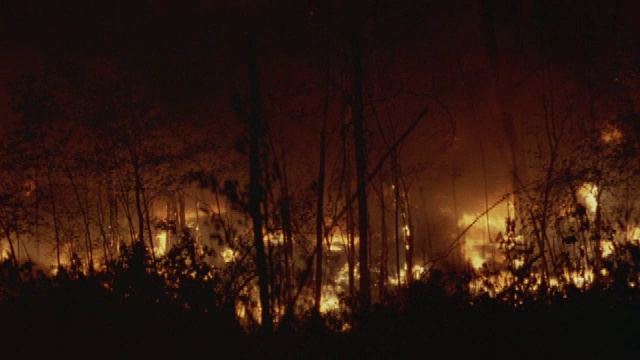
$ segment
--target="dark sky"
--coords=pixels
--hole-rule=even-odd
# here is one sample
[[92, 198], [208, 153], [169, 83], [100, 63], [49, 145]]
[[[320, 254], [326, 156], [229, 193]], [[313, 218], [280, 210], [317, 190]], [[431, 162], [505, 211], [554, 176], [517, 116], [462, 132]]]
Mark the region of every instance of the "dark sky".
[[[363, 1], [365, 39], [364, 44], [365, 83], [369, 98], [385, 98], [400, 88], [437, 95], [455, 117], [458, 133], [453, 148], [439, 149], [436, 125], [445, 115], [443, 108], [431, 103], [430, 117], [408, 140], [402, 155], [406, 165], [436, 164], [433, 171], [423, 177], [441, 181], [423, 183], [436, 189], [440, 200], [450, 195], [447, 166], [463, 167], [460, 196], [470, 212], [478, 209], [483, 200], [478, 146], [483, 142], [490, 174], [488, 187], [493, 197], [499, 197], [508, 184], [509, 157], [496, 93], [501, 90], [509, 94], [518, 134], [525, 139], [539, 128], [541, 90], [545, 87], [541, 71], [547, 63], [553, 76], [559, 107], [572, 101], [583, 107], [587, 84], [604, 94], [599, 114], [604, 119], [619, 110], [607, 102], [607, 96], [624, 87], [631, 95], [631, 109], [637, 111], [640, 33], [636, 1], [513, 1], [507, 0], [401, 1]], [[112, 65], [140, 78], [151, 96], [174, 112], [177, 121], [196, 120], [231, 127], [239, 125], [229, 106], [234, 93], [247, 94], [247, 29], [254, 28], [257, 34], [262, 86], [274, 129], [281, 129], [293, 154], [291, 160], [303, 175], [316, 173], [307, 151], [316, 140], [320, 124], [312, 117], [291, 121], [290, 113], [310, 108], [321, 101], [314, 87], [322, 80], [322, 65], [327, 52], [330, 56], [333, 81], [340, 83], [348, 56], [346, 33], [350, 20], [343, 4], [332, 4], [329, 18], [326, 1], [123, 1], [23, 1], [3, 1], [0, 13], [0, 46], [0, 121], [15, 117], [8, 106], [9, 82], [28, 72], [50, 71], [71, 76]], [[391, 105], [381, 107], [378, 115], [390, 118], [399, 133], [423, 106], [422, 100], [399, 99]], [[491, 29], [495, 34], [494, 52], [502, 89], [497, 89], [491, 60], [492, 46], [486, 35]], [[371, 137], [374, 147], [382, 145], [379, 135]]]
[[[16, 1], [3, 1], [2, 21], [2, 83], [21, 72], [31, 70], [35, 64], [73, 68], [94, 61], [108, 59], [157, 82], [158, 92], [165, 91], [166, 100], [184, 101], [223, 92], [238, 91], [246, 84], [238, 79], [245, 75], [246, 33], [250, 23], [257, 29], [265, 77], [275, 76], [277, 82], [306, 77], [310, 67], [325, 50], [326, 4], [322, 1], [243, 1], [235, 2], [213, 1], [79, 1], [75, 0], [47, 1]], [[442, 81], [460, 76], [452, 74], [459, 61], [471, 68], [486, 68], [486, 43], [483, 17], [489, 12], [497, 34], [499, 55], [509, 71], [515, 66], [526, 67], [538, 51], [541, 23], [547, 24], [546, 30], [550, 33], [554, 63], [567, 67], [580, 66], [586, 44], [596, 56], [609, 57], [638, 46], [639, 28], [636, 21], [638, 13], [633, 1], [522, 1], [486, 0], [484, 7], [479, 0], [433, 1], [380, 1], [364, 2], [367, 58], [364, 63], [376, 72], [399, 71], [395, 77], [412, 78], [424, 83], [431, 80], [420, 74], [437, 72]], [[328, 32], [335, 49], [334, 60], [339, 60], [343, 48], [345, 27], [349, 20], [343, 5], [332, 5], [332, 24]]]

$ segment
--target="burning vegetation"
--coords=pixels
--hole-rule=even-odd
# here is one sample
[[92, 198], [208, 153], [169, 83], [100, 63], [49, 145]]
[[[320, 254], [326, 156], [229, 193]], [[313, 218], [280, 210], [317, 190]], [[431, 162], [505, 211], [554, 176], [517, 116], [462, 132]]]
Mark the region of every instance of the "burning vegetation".
[[[637, 55], [620, 44], [614, 60], [599, 56], [608, 40], [576, 33], [592, 27], [622, 31], [625, 19], [615, 17], [616, 27], [585, 15], [598, 9], [587, 7], [579, 30], [556, 20], [575, 15], [547, 4], [512, 7], [493, 1], [479, 1], [476, 7], [434, 5], [439, 11], [412, 5], [396, 14], [385, 0], [370, 8], [358, 1], [342, 4], [331, 2], [284, 10], [274, 5], [261, 8], [269, 17], [238, 7], [242, 31], [226, 18], [200, 29], [192, 19], [219, 11], [203, 5], [184, 20], [162, 1], [141, 31], [118, 35], [123, 44], [106, 42], [70, 58], [52, 49], [34, 70], [15, 76], [7, 92], [12, 118], [2, 123], [0, 135], [0, 324], [6, 325], [8, 342], [29, 343], [39, 331], [49, 347], [67, 343], [88, 356], [109, 342], [108, 353], [119, 357], [127, 346], [146, 356], [179, 355], [212, 343], [234, 349], [239, 357], [330, 357], [399, 358], [425, 352], [436, 357], [460, 357], [462, 341], [479, 354], [514, 355], [527, 351], [546, 357], [582, 354], [601, 357], [624, 353], [640, 324], [640, 273], [640, 127]], [[185, 38], [168, 30], [148, 31], [171, 18], [191, 33]], [[469, 22], [455, 26], [422, 12], [456, 14]], [[567, 53], [571, 45], [587, 59], [578, 65]], [[264, 20], [275, 14], [292, 21], [281, 20], [269, 31]], [[521, 29], [507, 14], [534, 26]], [[130, 10], [141, 19], [148, 4]], [[122, 50], [123, 55], [107, 55], [108, 45]], [[165, 49], [164, 38], [185, 48]], [[394, 27], [401, 27], [406, 35], [394, 40]], [[419, 45], [425, 41], [434, 47], [427, 52]], [[235, 38], [230, 47], [220, 33]], [[451, 35], [436, 41], [435, 32]], [[427, 32], [422, 17], [433, 22]], [[573, 45], [573, 38], [590, 39]]]

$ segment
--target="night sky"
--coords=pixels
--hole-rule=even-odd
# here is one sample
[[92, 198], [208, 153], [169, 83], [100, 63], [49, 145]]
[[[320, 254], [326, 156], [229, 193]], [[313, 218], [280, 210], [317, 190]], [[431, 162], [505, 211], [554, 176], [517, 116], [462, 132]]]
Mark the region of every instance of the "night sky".
[[[536, 143], [541, 126], [542, 96], [551, 78], [558, 114], [570, 108], [570, 122], [578, 122], [589, 116], [605, 121], [621, 113], [638, 111], [640, 28], [638, 6], [635, 1], [458, 1], [363, 1], [364, 27], [363, 59], [365, 75], [365, 102], [377, 104], [366, 111], [371, 167], [382, 154], [384, 141], [372, 119], [377, 116], [383, 119], [386, 134], [391, 126], [399, 134], [427, 104], [430, 113], [409, 137], [400, 154], [403, 167], [417, 169], [415, 190], [428, 192], [427, 202], [439, 210], [451, 213], [451, 169], [460, 168], [462, 177], [456, 180], [460, 211], [474, 213], [484, 208], [484, 186], [479, 147], [486, 157], [487, 189], [492, 201], [510, 189], [510, 152], [498, 94], [508, 94], [508, 110], [513, 117], [514, 137], [521, 148]], [[300, 187], [308, 186], [315, 175], [320, 119], [315, 113], [322, 100], [324, 79], [327, 61], [332, 88], [330, 161], [335, 161], [340, 148], [338, 126], [344, 119], [340, 86], [347, 84], [349, 17], [343, 4], [330, 4], [320, 1], [179, 1], [3, 1], [0, 13], [2, 55], [0, 59], [0, 120], [9, 122], [16, 118], [9, 105], [10, 83], [26, 73], [54, 73], [64, 79], [81, 79], [111, 68], [129, 75], [141, 83], [149, 99], [160, 105], [172, 121], [199, 129], [214, 129], [220, 148], [229, 150], [244, 130], [231, 106], [234, 96], [247, 93], [247, 33], [252, 30], [257, 34], [259, 67], [267, 120], [279, 145], [288, 150], [291, 176]], [[450, 113], [455, 123], [455, 137], [449, 140], [443, 131]], [[393, 97], [400, 91], [436, 96], [439, 102], [408, 95]], [[587, 110], [589, 88], [596, 94], [595, 112]]]

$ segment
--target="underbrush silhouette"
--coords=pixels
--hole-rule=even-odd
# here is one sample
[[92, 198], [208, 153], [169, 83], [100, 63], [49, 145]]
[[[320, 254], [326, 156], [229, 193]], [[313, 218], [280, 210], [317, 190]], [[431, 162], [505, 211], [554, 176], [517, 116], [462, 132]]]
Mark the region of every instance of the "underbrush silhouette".
[[48, 275], [29, 262], [18, 266], [8, 261], [0, 264], [0, 327], [5, 345], [2, 351], [5, 355], [31, 354], [39, 351], [71, 357], [127, 357], [138, 356], [166, 358], [188, 354], [211, 355], [230, 353], [235, 358], [394, 359], [427, 355], [432, 358], [486, 357], [600, 358], [623, 357], [639, 350], [635, 338], [640, 328], [640, 293], [627, 282], [585, 289], [567, 287], [561, 292], [538, 293], [515, 306], [508, 297], [472, 296], [467, 289], [468, 277], [435, 270], [375, 306], [368, 318], [363, 319], [348, 313], [308, 314], [298, 318], [269, 335], [244, 331], [227, 299], [217, 270], [201, 257], [207, 254], [196, 254], [193, 239], [187, 235], [163, 257], [154, 261], [145, 248], [136, 245], [124, 248], [119, 258], [104, 269], [87, 274], [61, 267], [55, 275]]

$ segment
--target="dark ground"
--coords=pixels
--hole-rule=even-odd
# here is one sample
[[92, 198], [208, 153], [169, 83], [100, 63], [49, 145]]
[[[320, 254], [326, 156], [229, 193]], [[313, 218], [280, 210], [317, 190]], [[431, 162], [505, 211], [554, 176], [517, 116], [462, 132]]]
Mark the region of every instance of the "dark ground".
[[5, 299], [0, 305], [1, 353], [6, 358], [13, 356], [36, 358], [40, 356], [70, 358], [187, 358], [312, 359], [408, 359], [418, 358], [439, 359], [531, 358], [546, 359], [623, 359], [639, 357], [640, 308], [636, 292], [631, 289], [624, 291], [606, 290], [576, 293], [566, 298], [546, 298], [517, 308], [488, 299], [473, 306], [423, 285], [418, 284], [404, 294], [402, 305], [377, 306], [369, 318], [346, 333], [337, 332], [325, 324], [331, 319], [298, 321], [290, 330], [280, 330], [268, 337], [255, 333], [245, 333], [233, 317], [220, 310], [202, 312], [186, 311], [171, 304], [150, 304], [134, 296], [124, 299], [103, 290], [98, 284], [88, 280], [76, 280], [65, 283], [33, 285], [22, 289], [22, 294]]

